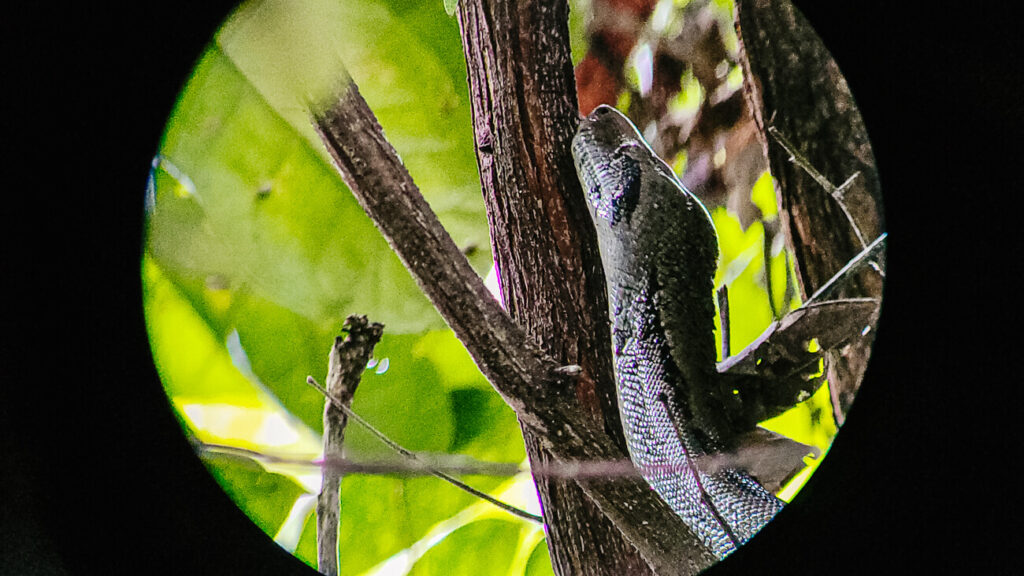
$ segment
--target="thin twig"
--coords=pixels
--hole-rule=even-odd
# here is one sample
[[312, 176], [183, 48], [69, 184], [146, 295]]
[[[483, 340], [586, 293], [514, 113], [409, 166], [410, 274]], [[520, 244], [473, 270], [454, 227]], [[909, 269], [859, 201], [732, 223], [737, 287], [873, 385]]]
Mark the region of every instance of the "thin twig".
[[307, 383], [317, 390], [336, 407], [361, 425], [381, 441], [401, 455], [435, 476], [518, 517], [542, 524], [543, 518], [517, 508], [501, 501], [439, 470], [435, 467], [421, 460], [415, 453], [408, 450], [393, 441], [355, 413], [339, 399], [335, 397], [315, 381], [314, 377], [308, 376]]
[[[341, 456], [343, 450], [344, 436], [349, 409], [364, 369], [383, 333], [383, 326], [378, 323], [369, 323], [366, 316], [352, 315], [347, 318], [343, 327], [344, 337], [337, 336], [329, 354], [328, 371], [326, 381], [330, 394], [339, 401], [325, 403], [323, 418], [323, 448], [325, 457]], [[342, 476], [338, 470], [326, 466], [322, 471], [322, 484], [317, 503], [317, 526], [318, 566], [321, 573], [330, 576], [338, 575], [338, 536], [340, 517], [340, 484]]]
[[854, 173], [838, 188], [831, 183], [823, 174], [815, 168], [775, 126], [768, 126], [767, 130], [790, 156], [790, 160], [802, 169], [834, 198], [850, 225], [862, 248], [866, 248], [867, 244], [858, 226], [843, 201], [843, 193], [855, 178], [859, 176], [859, 172]]
[[730, 334], [730, 327], [728, 289], [727, 285], [724, 284], [717, 290], [716, 295], [719, 307], [721, 330], [721, 341], [722, 357], [723, 361], [731, 356]]
[[774, 232], [769, 230], [768, 223], [763, 223], [764, 234], [762, 239], [764, 268], [763, 267], [765, 285], [769, 307], [771, 311], [773, 320], [778, 320], [782, 315], [774, 300], [773, 291], [772, 254], [772, 245], [774, 241]]
[[871, 259], [878, 255], [878, 254], [884, 246], [884, 241], [887, 237], [887, 233], [883, 233], [869, 245], [852, 259], [815, 292], [804, 304], [805, 307], [813, 302], [822, 302], [828, 300], [836, 289], [841, 286], [843, 281], [851, 274], [863, 265], [872, 263]]
[[[526, 468], [513, 463], [489, 462], [480, 461], [467, 456], [444, 454], [417, 454], [418, 460], [402, 459], [398, 460], [356, 461], [343, 457], [332, 457], [316, 458], [273, 454], [236, 446], [196, 442], [196, 452], [243, 457], [270, 464], [334, 469], [341, 474], [362, 474], [404, 477], [434, 476], [434, 469], [453, 475], [466, 475], [500, 477], [509, 477], [524, 473], [542, 477], [576, 479], [638, 478], [641, 474], [629, 460], [595, 462], [591, 461], [563, 463], [556, 462], [549, 465]], [[674, 466], [653, 466], [649, 471], [678, 471]]]
[[[452, 475], [466, 475], [500, 477], [511, 477], [525, 472], [537, 477], [574, 479], [599, 479], [640, 478], [644, 472], [649, 474], [668, 472], [672, 473], [689, 470], [689, 465], [651, 465], [639, 468], [628, 460], [615, 461], [555, 463], [528, 468], [512, 463], [491, 462], [479, 461], [470, 457], [445, 454], [415, 454], [415, 459], [404, 458], [400, 460], [357, 461], [342, 457], [327, 457], [321, 458], [278, 455], [241, 447], [220, 444], [197, 442], [194, 447], [198, 453], [217, 454], [241, 457], [270, 464], [332, 469], [341, 474], [359, 474], [410, 477], [436, 476], [436, 470]], [[695, 457], [698, 468], [706, 473], [713, 473], [726, 467], [742, 467], [743, 457], [755, 450], [746, 446], [740, 446], [727, 453], [706, 454]]]
[[[611, 461], [628, 459], [625, 443], [620, 443], [605, 426], [577, 408], [575, 378], [554, 371], [563, 364], [544, 351], [499, 305], [430, 209], [353, 82], [341, 87], [337, 98], [322, 108], [310, 110], [314, 126], [328, 150], [344, 181], [475, 361], [480, 370], [534, 437], [561, 463], [590, 460]], [[713, 562], [715, 556], [641, 477], [612, 482], [599, 479], [578, 480], [578, 484], [651, 565], [668, 573], [694, 573]]]

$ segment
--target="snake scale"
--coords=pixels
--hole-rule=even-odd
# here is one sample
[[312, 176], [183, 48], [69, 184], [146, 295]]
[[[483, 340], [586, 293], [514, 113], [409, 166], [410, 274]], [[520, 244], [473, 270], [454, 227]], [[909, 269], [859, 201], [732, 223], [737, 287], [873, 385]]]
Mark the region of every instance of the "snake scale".
[[682, 185], [669, 167], [655, 155], [634, 125], [616, 109], [602, 105], [583, 120], [572, 144], [573, 158], [596, 226], [607, 285], [619, 406], [630, 457], [652, 487], [713, 553], [723, 558], [761, 529], [784, 505], [742, 467], [723, 467], [708, 471], [698, 465], [701, 458], [727, 452], [735, 445], [736, 427], [729, 419], [729, 395], [734, 393], [732, 384], [717, 373], [714, 328], [713, 280], [718, 256], [717, 236], [706, 207]]

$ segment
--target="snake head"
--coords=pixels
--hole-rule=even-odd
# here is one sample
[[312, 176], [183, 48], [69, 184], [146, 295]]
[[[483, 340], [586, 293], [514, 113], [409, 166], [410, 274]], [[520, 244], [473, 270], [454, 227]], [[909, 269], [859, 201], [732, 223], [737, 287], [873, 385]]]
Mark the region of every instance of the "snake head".
[[603, 105], [597, 108], [587, 117], [583, 119], [572, 144], [572, 150], [575, 166], [596, 223], [605, 223], [613, 227], [629, 223], [639, 201], [643, 170], [650, 162], [653, 154], [631, 122], [616, 109]]

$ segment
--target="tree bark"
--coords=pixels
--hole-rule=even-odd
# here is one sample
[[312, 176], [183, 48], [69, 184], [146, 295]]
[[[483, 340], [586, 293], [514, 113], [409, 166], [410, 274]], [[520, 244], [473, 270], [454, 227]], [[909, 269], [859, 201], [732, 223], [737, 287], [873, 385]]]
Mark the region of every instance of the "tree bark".
[[[564, 466], [579, 462], [604, 462], [616, 465], [629, 460], [626, 450], [604, 426], [579, 408], [579, 385], [590, 377], [585, 372], [575, 377], [560, 369], [566, 362], [558, 362], [500, 308], [428, 206], [352, 81], [322, 110], [314, 111], [313, 122], [348, 187], [472, 356], [484, 375], [514, 410], [532, 439]], [[585, 476], [574, 480], [610, 522], [603, 524], [592, 518], [582, 518], [569, 534], [575, 539], [565, 558], [564, 571], [595, 568], [594, 575], [628, 567], [629, 556], [602, 540], [612, 527], [622, 533], [621, 544], [631, 543], [656, 574], [693, 575], [715, 561], [712, 553], [638, 474], [618, 477]], [[568, 505], [551, 514], [567, 513], [574, 519], [580, 509]], [[549, 460], [537, 459], [537, 467], [550, 469]], [[636, 559], [632, 566], [643, 569]]]
[[[366, 365], [383, 333], [383, 326], [377, 322], [370, 324], [365, 316], [351, 315], [346, 319], [343, 329], [347, 336], [337, 336], [330, 352], [325, 390], [350, 407]], [[322, 486], [317, 505], [317, 542], [319, 571], [326, 576], [336, 576], [338, 572], [338, 547], [337, 542], [340, 514], [340, 487], [342, 472], [327, 465], [322, 471]], [[325, 458], [342, 457], [348, 415], [325, 399], [323, 441]]]
[[[606, 431], [625, 454], [608, 347], [607, 301], [595, 234], [572, 163], [570, 143], [578, 123], [575, 84], [568, 41], [568, 6], [566, 2], [514, 2], [469, 0], [460, 2], [459, 19], [469, 74], [477, 155], [504, 308], [547, 352], [564, 363], [581, 365], [584, 374], [576, 382], [574, 409]], [[573, 480], [534, 475], [547, 526], [548, 545], [555, 574], [651, 573], [646, 562]], [[539, 469], [550, 466], [552, 459], [530, 429], [522, 427], [530, 463]]]
[[[567, 34], [568, 7], [564, 1], [462, 0], [458, 11], [469, 74], [477, 154], [505, 313], [498, 307], [422, 198], [353, 83], [322, 111], [314, 111], [314, 122], [349, 187], [494, 386], [519, 416], [532, 465], [539, 471], [585, 459], [618, 462], [628, 459], [619, 416], [612, 368], [604, 280], [594, 231], [571, 160], [570, 142], [579, 121]], [[696, 574], [716, 559], [641, 478], [577, 478], [571, 481], [543, 474], [534, 475], [544, 509], [553, 566], [557, 574]], [[824, 214], [834, 226], [839, 220], [832, 200], [779, 156], [777, 146], [769, 149], [785, 216], [794, 236], [806, 293], [823, 283], [859, 249], [833, 255], [833, 244], [856, 246], [845, 233], [809, 237], [818, 221], [807, 214]], [[802, 143], [808, 129], [850, 131], [852, 99], [827, 104], [839, 110], [809, 116], [818, 123], [777, 124], [789, 137]], [[767, 148], [765, 110], [788, 110], [785, 103], [764, 104], [756, 81], [748, 88]], [[808, 156], [816, 166], [818, 153], [834, 160], [821, 163], [829, 177], [841, 181], [850, 174], [828, 146]], [[769, 79], [786, 60], [778, 57], [762, 65], [759, 52], [750, 49], [755, 64], [745, 63], [749, 79], [756, 73]], [[864, 182], [876, 182], [865, 138], [861, 147], [837, 149], [856, 152]], [[814, 113], [831, 92], [813, 92], [805, 104]], [[576, 378], [556, 369], [573, 363], [583, 368]], [[878, 235], [867, 223], [859, 223], [865, 234]], [[808, 31], [791, 30], [796, 42]], [[766, 82], [770, 89], [784, 80]], [[870, 286], [870, 276], [858, 281]]]
[[[736, 28], [740, 41], [745, 90], [775, 182], [782, 225], [796, 258], [797, 277], [805, 300], [884, 230], [879, 179], [865, 127], [846, 82], [834, 60], [804, 17], [788, 0], [736, 0]], [[874, 336], [874, 329], [838, 352], [829, 352], [828, 373], [834, 416], [841, 425], [865, 370]], [[842, 298], [863, 297], [882, 298], [882, 275], [867, 267], [848, 282], [837, 296]], [[844, 189], [842, 205], [802, 167], [792, 161], [787, 145], [794, 147], [800, 156], [835, 186], [858, 174]], [[843, 209], [847, 209], [857, 229], [852, 226]]]

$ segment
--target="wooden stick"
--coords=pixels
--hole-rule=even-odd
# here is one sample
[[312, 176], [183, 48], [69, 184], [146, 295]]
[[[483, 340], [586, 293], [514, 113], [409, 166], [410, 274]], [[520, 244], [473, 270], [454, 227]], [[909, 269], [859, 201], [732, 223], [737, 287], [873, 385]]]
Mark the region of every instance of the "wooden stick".
[[[383, 331], [383, 325], [369, 322], [365, 316], [351, 315], [346, 320], [342, 331], [347, 335], [337, 337], [329, 355], [329, 363], [326, 381], [330, 401], [325, 402], [323, 421], [324, 429], [323, 438], [324, 458], [342, 457], [345, 429], [347, 425], [349, 409], [362, 374]], [[338, 572], [338, 536], [340, 517], [340, 482], [343, 476], [339, 470], [325, 466], [322, 470], [322, 485], [317, 504], [317, 529], [318, 563], [320, 572], [328, 576], [336, 576]]]
[[408, 460], [412, 465], [448, 482], [454, 486], [488, 502], [520, 518], [543, 524], [543, 518], [512, 506], [470, 486], [420, 459], [418, 455], [396, 443], [359, 416], [340, 400], [318, 384], [312, 377], [308, 377], [306, 382], [324, 395], [328, 402], [361, 425], [377, 438]]

